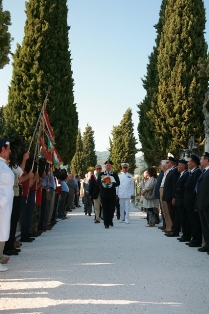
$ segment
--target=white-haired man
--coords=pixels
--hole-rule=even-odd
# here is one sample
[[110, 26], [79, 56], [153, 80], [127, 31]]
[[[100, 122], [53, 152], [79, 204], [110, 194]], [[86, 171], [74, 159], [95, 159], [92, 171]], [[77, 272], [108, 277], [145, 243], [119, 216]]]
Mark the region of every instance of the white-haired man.
[[127, 163], [123, 163], [121, 164], [122, 170], [121, 174], [119, 174], [120, 184], [116, 189], [116, 194], [119, 198], [120, 208], [120, 222], [123, 222], [125, 217], [125, 223], [129, 224], [130, 220], [129, 214], [130, 208], [130, 199], [133, 198], [134, 194], [134, 181], [132, 176], [129, 172], [128, 174], [129, 164]]

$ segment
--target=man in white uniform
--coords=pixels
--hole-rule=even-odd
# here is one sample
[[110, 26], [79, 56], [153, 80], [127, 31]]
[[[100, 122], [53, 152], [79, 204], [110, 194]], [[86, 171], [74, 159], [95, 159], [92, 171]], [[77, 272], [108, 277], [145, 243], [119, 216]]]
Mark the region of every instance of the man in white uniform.
[[8, 166], [10, 150], [10, 143], [9, 139], [0, 139], [0, 271], [6, 271], [9, 269], [3, 264], [7, 263], [9, 258], [4, 256], [3, 253], [5, 242], [8, 240], [10, 232], [10, 223], [12, 208], [14, 193], [13, 189], [14, 181], [14, 174]]
[[120, 208], [120, 222], [124, 222], [124, 215], [125, 217], [125, 221], [128, 225], [130, 220], [129, 216], [130, 204], [130, 199], [133, 198], [134, 194], [134, 181], [132, 175], [128, 172], [129, 164], [127, 163], [123, 163], [121, 164], [122, 170], [121, 174], [119, 174], [120, 185], [118, 186], [116, 190], [116, 194], [119, 198]]

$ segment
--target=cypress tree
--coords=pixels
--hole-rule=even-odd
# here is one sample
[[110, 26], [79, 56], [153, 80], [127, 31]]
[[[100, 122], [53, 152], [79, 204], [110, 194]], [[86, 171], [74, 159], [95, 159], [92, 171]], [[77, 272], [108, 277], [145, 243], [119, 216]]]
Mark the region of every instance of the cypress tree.
[[0, 69], [2, 69], [5, 65], [9, 63], [10, 60], [8, 56], [11, 51], [10, 52], [11, 46], [11, 41], [12, 39], [10, 33], [8, 32], [8, 28], [11, 24], [11, 16], [9, 11], [3, 11], [3, 9], [2, 0], [0, 0]]
[[165, 10], [168, 0], [163, 0], [161, 6], [159, 15], [159, 19], [158, 23], [154, 26], [157, 32], [157, 36], [155, 41], [156, 45], [153, 47], [153, 51], [148, 58], [149, 62], [147, 66], [147, 73], [144, 79], [142, 79], [144, 89], [146, 90], [146, 95], [143, 101], [138, 105], [139, 111], [138, 110], [139, 118], [138, 130], [139, 138], [142, 147], [141, 150], [144, 154], [144, 158], [148, 165], [152, 166], [158, 164], [161, 157], [158, 153], [158, 146], [159, 146], [157, 133], [156, 132], [156, 127], [154, 122], [155, 118], [155, 110], [157, 103], [158, 84], [159, 82], [157, 66], [158, 48], [164, 20]]
[[5, 131], [5, 125], [4, 116], [3, 112], [4, 108], [3, 106], [1, 107], [0, 108], [0, 136], [1, 138], [4, 137], [5, 133], [4, 135]]
[[207, 78], [207, 79], [209, 83], [209, 52], [206, 59], [200, 58], [199, 59], [198, 63], [199, 69], [199, 73], [200, 77], [204, 77]]
[[198, 74], [198, 58], [206, 59], [207, 51], [207, 45], [204, 38], [205, 20], [205, 10], [202, 0], [177, 0], [175, 1], [168, 1], [165, 12], [165, 19], [159, 45], [158, 66], [159, 83], [158, 88], [158, 102], [156, 110], [155, 121], [159, 145], [159, 150], [163, 156], [168, 150], [177, 157], [179, 154], [179, 148], [187, 148], [189, 139], [192, 135], [195, 136], [196, 141], [199, 145], [204, 138], [202, 105], [207, 87], [207, 79], [201, 78]]
[[135, 156], [138, 151], [136, 147], [137, 142], [134, 135], [134, 126], [132, 120], [132, 112], [130, 108], [128, 108], [123, 116], [119, 126], [117, 126], [113, 127], [112, 134], [112, 140], [110, 149], [110, 159], [112, 160], [113, 164], [113, 171], [118, 172], [118, 174], [121, 170], [121, 162], [125, 162], [129, 163], [129, 172], [133, 174], [134, 174], [134, 170], [136, 169], [136, 163]]
[[78, 126], [78, 117], [74, 101], [73, 88], [73, 82], [71, 66], [71, 57], [69, 49], [68, 34], [69, 28], [67, 24], [67, 9], [66, 0], [44, 0], [40, 1], [30, 0], [26, 4], [26, 16], [25, 33], [22, 45], [18, 45], [14, 57], [12, 78], [5, 115], [6, 123], [13, 126], [28, 142], [30, 141], [40, 112], [43, 104], [48, 86], [52, 87], [48, 100], [47, 107], [47, 112], [55, 134], [56, 147], [64, 163], [68, 163], [72, 158], [75, 152], [76, 141]]
[[94, 131], [93, 131], [91, 126], [87, 124], [87, 125], [83, 134], [82, 141], [83, 139], [83, 151], [84, 161], [85, 171], [89, 171], [90, 166], [92, 170], [92, 168], [94, 168], [97, 163], [97, 157], [95, 148], [94, 135]]
[[[110, 140], [110, 146], [109, 151], [110, 153], [109, 158], [113, 163], [112, 170], [117, 173], [119, 173], [121, 170], [121, 164], [123, 161], [124, 153], [123, 155], [124, 142], [123, 137], [123, 133], [121, 129], [120, 125], [116, 126], [113, 126], [112, 133], [111, 131], [112, 136], [112, 140]], [[126, 162], [128, 162], [127, 160]]]
[[84, 165], [85, 163], [84, 157], [83, 146], [82, 138], [80, 129], [78, 129], [78, 131], [76, 143], [76, 150], [75, 154], [72, 159], [70, 168], [71, 172], [75, 174], [79, 174], [82, 178], [84, 178], [86, 171], [86, 169]]

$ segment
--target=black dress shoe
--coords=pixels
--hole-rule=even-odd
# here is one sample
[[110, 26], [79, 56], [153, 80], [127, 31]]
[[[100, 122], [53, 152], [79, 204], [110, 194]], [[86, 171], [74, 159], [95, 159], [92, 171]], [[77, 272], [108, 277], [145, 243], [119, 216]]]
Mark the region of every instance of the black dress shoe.
[[202, 252], [209, 252], [209, 247], [205, 246], [197, 249], [199, 250], [197, 251]]
[[9, 256], [14, 255], [18, 255], [18, 251], [14, 250], [16, 249], [11, 249], [3, 252], [5, 253], [4, 254]]
[[196, 243], [192, 243], [191, 241], [191, 243], [187, 245], [190, 247], [201, 247], [201, 242], [200, 244]]
[[[186, 242], [191, 240], [187, 238], [183, 238], [183, 237], [179, 239], [179, 242]], [[178, 238], [177, 237], [177, 239], [178, 239]]]
[[189, 242], [185, 243], [185, 245], [190, 245], [191, 243], [192, 242]]
[[20, 239], [20, 242], [32, 242], [34, 238], [27, 238], [25, 239]]
[[168, 237], [178, 237], [179, 235], [179, 234], [171, 232], [167, 234], [164, 234]]
[[14, 250], [19, 253], [20, 251], [21, 253], [21, 249], [17, 248], [14, 249]]
[[109, 228], [108, 224], [107, 226], [106, 224], [105, 228]]
[[113, 227], [113, 222], [111, 222], [110, 225], [111, 226]]
[[36, 234], [32, 234], [31, 233], [30, 238], [35, 237], [37, 237], [41, 235], [41, 233], [34, 233]]

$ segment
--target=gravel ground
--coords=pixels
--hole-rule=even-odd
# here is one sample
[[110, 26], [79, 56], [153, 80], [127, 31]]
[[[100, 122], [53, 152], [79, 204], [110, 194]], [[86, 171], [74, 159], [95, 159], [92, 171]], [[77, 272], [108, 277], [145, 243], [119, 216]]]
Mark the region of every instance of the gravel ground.
[[47, 231], [31, 243], [23, 243], [22, 252], [17, 256], [12, 256], [8, 264], [9, 272], [0, 272], [0, 313], [66, 314], [71, 313], [87, 314], [126, 313], [146, 313], [150, 314], [163, 313], [169, 314], [174, 313], [187, 314], [191, 313], [204, 314], [209, 314], [209, 256], [205, 253], [199, 253], [196, 248], [190, 248], [173, 238], [168, 238], [156, 227], [146, 229], [145, 215], [132, 205], [130, 224], [120, 223], [114, 217], [114, 226], [106, 230], [102, 223], [94, 225], [94, 216], [85, 216], [82, 207], [73, 211], [66, 220], [60, 221], [51, 231]]

